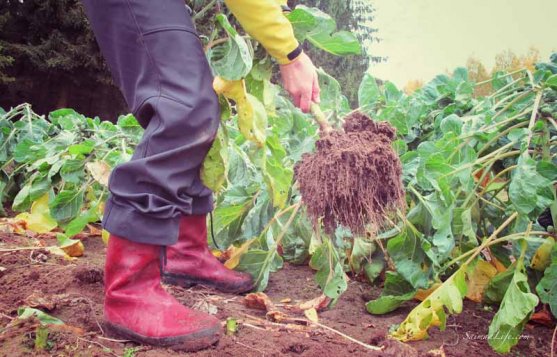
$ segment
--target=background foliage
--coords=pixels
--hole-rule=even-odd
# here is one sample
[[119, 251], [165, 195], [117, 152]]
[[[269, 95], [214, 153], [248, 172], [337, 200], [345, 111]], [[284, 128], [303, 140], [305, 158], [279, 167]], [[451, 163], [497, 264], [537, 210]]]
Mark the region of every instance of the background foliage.
[[[58, 108], [71, 107], [87, 115], [110, 119], [129, 111], [118, 89], [112, 85], [111, 79], [86, 20], [81, 3], [77, 0], [34, 0], [16, 1], [0, 0], [0, 90], [3, 94], [0, 98], [0, 106], [6, 108], [25, 102], [33, 103], [33, 107], [38, 113], [45, 114]], [[329, 71], [339, 65], [345, 68], [339, 79], [348, 90], [347, 95], [352, 100], [356, 99], [357, 84], [367, 67], [367, 60], [364, 55], [349, 61], [313, 52], [315, 63]], [[348, 6], [352, 1], [337, 0], [324, 2], [310, 0], [292, 2], [320, 7], [337, 20], [340, 28], [349, 29], [356, 26], [356, 20], [352, 17]], [[209, 36], [213, 22], [213, 16], [223, 7], [220, 0], [195, 19], [199, 34]], [[186, 0], [185, 2], [198, 13], [211, 1], [205, 0]], [[15, 82], [6, 83], [10, 79], [17, 78]], [[307, 45], [305, 50], [312, 51]]]

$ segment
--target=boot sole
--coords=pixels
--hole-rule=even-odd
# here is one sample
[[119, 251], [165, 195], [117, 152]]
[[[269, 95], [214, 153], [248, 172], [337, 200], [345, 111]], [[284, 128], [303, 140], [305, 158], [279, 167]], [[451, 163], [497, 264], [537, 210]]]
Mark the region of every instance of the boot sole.
[[213, 281], [191, 277], [186, 275], [169, 273], [163, 273], [161, 277], [162, 278], [162, 282], [166, 284], [180, 286], [180, 287], [189, 288], [196, 285], [202, 285], [214, 288], [222, 292], [238, 294], [247, 292], [253, 290], [254, 285], [251, 281], [249, 284], [244, 284], [235, 286], [220, 284]]
[[200, 350], [210, 347], [218, 342], [221, 337], [221, 329], [220, 325], [215, 325], [215, 327], [207, 329], [187, 335], [182, 336], [158, 338], [144, 336], [124, 327], [105, 321], [103, 324], [107, 332], [114, 336], [133, 341], [141, 344], [169, 348], [178, 351], [194, 352]]

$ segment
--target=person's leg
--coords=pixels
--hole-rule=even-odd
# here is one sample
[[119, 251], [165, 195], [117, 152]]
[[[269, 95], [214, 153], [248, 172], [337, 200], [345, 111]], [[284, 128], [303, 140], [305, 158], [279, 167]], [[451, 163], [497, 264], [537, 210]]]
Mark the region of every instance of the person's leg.
[[145, 129], [145, 134], [131, 160], [115, 168], [110, 177], [109, 188], [111, 194], [107, 202], [103, 222], [104, 228], [113, 234], [141, 243], [167, 245], [175, 243], [178, 237], [180, 216], [207, 213], [212, 209], [212, 192], [204, 187], [199, 178], [199, 169], [214, 138], [219, 124], [219, 109], [217, 97], [212, 88], [212, 74], [187, 10], [182, 0], [153, 1], [149, 0], [85, 0], [86, 10], [102, 52], [109, 65], [115, 81], [122, 91], [130, 108]]
[[199, 169], [215, 135], [219, 122], [218, 101], [212, 89], [212, 76], [200, 43], [182, 0], [83, 0], [87, 14], [100, 47], [116, 82], [122, 91], [130, 108], [145, 129], [145, 133], [131, 161], [116, 167], [111, 176], [109, 186], [111, 194], [106, 206], [103, 225], [110, 233], [105, 266], [105, 291], [104, 312], [105, 324], [110, 331], [137, 342], [171, 347], [176, 349], [195, 350], [209, 346], [219, 340], [221, 328], [218, 320], [208, 315], [187, 309], [160, 286], [160, 259], [162, 246], [177, 242], [180, 220], [185, 215], [208, 213], [212, 208], [212, 192], [203, 186], [199, 178]]

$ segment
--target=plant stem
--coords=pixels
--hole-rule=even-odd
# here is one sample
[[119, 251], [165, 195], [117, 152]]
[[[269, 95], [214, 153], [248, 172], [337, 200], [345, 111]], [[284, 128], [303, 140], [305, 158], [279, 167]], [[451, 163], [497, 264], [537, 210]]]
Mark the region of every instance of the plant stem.
[[508, 172], [518, 167], [518, 165], [513, 165], [504, 169], [498, 173], [486, 184], [484, 188], [480, 193], [481, 196], [487, 192], [487, 189], [491, 183], [495, 182], [496, 180]]
[[504, 107], [495, 114], [492, 118], [492, 120], [493, 120], [502, 114], [514, 104], [525, 97], [529, 95], [532, 91], [533, 90], [527, 90], [520, 95], [515, 98]]
[[203, 17], [207, 11], [208, 11], [215, 5], [216, 1], [217, 0], [211, 0], [209, 3], [193, 16], [192, 19], [194, 22], [199, 19]]
[[326, 134], [332, 131], [332, 127], [331, 126], [327, 120], [326, 117], [322, 111], [317, 103], [311, 103], [310, 109], [313, 116], [315, 120], [319, 125], [321, 131]]
[[294, 209], [288, 220], [285, 224], [278, 237], [275, 242], [277, 247], [281, 242], [285, 235], [289, 227], [293, 221], [297, 213], [301, 206], [301, 202], [296, 203], [298, 204], [293, 205]]
[[459, 261], [471, 255], [471, 257], [463, 265], [468, 265], [484, 248], [491, 245], [496, 243], [489, 244], [494, 241], [498, 234], [502, 231], [519, 215], [516, 211], [506, 220], [485, 240], [479, 246], [464, 253], [448, 262], [442, 270], [444, 270]]
[[536, 121], [537, 114], [540, 104], [542, 97], [543, 92], [540, 89], [537, 93], [534, 104], [528, 128], [529, 132], [528, 135], [527, 146], [525, 147], [529, 147], [533, 133], [533, 131], [532, 131]]
[[495, 142], [506, 135], [511, 131], [518, 128], [528, 125], [528, 122], [524, 121], [525, 122], [520, 122], [502, 131], [495, 136], [483, 145], [481, 149], [477, 152], [478, 157], [479, 156], [486, 150]]
[[527, 70], [526, 68], [521, 68], [521, 69], [511, 72], [499, 77], [495, 78], [491, 78], [491, 79], [476, 83], [475, 86], [478, 86], [484, 84], [489, 83], [495, 80], [495, 79], [499, 79], [507, 77]]
[[301, 204], [300, 202], [297, 203], [292, 205], [284, 209], [273, 216], [273, 217], [267, 224], [261, 232], [259, 236], [263, 236], [276, 220], [278, 223], [278, 219], [282, 216], [287, 212], [297, 207], [299, 208]]

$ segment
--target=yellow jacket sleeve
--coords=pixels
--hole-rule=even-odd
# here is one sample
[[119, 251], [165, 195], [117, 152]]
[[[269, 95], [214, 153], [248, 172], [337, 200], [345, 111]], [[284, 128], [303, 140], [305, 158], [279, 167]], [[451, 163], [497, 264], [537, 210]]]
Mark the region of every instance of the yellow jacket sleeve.
[[281, 5], [286, 6], [286, 0], [224, 0], [227, 6], [243, 27], [245, 31], [262, 44], [269, 54], [275, 58], [281, 64], [286, 64], [294, 60], [301, 52], [301, 48], [294, 35], [293, 29], [289, 21], [282, 13], [283, 9]]

